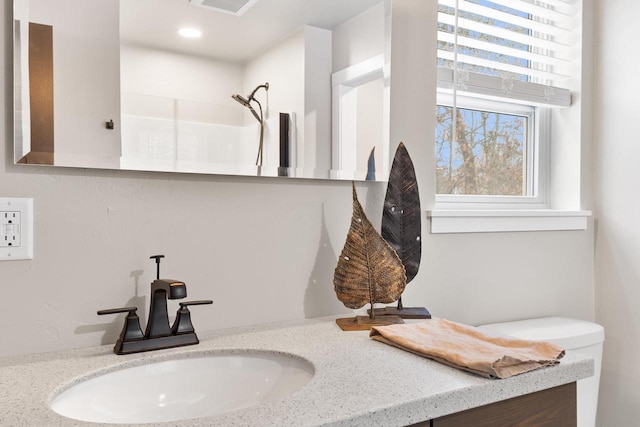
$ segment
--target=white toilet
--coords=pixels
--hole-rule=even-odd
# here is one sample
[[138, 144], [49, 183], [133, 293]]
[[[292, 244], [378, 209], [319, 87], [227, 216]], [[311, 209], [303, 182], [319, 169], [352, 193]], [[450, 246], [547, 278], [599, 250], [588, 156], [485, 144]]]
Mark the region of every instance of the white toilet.
[[567, 350], [571, 350], [594, 358], [594, 376], [577, 381], [577, 427], [595, 427], [596, 414], [602, 359], [602, 353], [604, 338], [604, 330], [602, 326], [591, 322], [573, 319], [557, 317], [547, 317], [517, 321], [482, 325], [478, 327], [497, 333], [529, 340], [536, 340], [552, 342]]

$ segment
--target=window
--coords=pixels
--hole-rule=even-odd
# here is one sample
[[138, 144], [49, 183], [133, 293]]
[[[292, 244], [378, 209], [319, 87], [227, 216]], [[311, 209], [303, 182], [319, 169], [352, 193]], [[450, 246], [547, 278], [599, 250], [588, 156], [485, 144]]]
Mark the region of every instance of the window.
[[530, 196], [534, 194], [534, 185], [537, 170], [532, 160], [537, 156], [535, 140], [535, 128], [536, 108], [499, 102], [480, 102], [472, 98], [466, 100], [458, 98], [456, 111], [457, 118], [455, 128], [453, 123], [454, 111], [452, 103], [442, 101], [437, 105], [436, 122], [436, 162], [437, 194], [496, 196]]
[[547, 178], [550, 108], [570, 106], [571, 92], [561, 85], [570, 76], [571, 51], [569, 42], [572, 32], [570, 23], [575, 12], [573, 2], [560, 0], [438, 0], [438, 102], [436, 114], [436, 151], [437, 207], [468, 205], [493, 208], [498, 204], [514, 207], [540, 208], [546, 207], [548, 183]]

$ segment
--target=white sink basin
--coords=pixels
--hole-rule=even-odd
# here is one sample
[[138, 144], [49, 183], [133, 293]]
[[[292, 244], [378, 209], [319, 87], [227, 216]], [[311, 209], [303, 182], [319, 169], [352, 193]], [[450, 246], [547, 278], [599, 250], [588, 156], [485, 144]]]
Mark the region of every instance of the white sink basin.
[[310, 381], [314, 373], [313, 364], [299, 357], [285, 353], [244, 351], [240, 353], [217, 353], [193, 356], [188, 358], [166, 360], [117, 370], [84, 380], [68, 388], [51, 399], [51, 408], [60, 415], [78, 420], [103, 423], [148, 423], [183, 420], [210, 416], [280, 398], [297, 390]]

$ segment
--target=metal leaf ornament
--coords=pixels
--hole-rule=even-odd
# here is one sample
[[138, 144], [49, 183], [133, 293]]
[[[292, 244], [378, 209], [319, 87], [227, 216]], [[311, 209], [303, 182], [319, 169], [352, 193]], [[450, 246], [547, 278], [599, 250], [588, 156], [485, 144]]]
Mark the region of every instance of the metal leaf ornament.
[[406, 268], [407, 284], [417, 275], [421, 259], [421, 218], [420, 203], [417, 182], [414, 167], [405, 145], [401, 142], [397, 148], [391, 168], [383, 210], [381, 232], [382, 236], [397, 253]]
[[353, 192], [353, 211], [350, 228], [334, 274], [334, 287], [338, 298], [346, 307], [355, 309], [360, 308], [369, 303], [373, 307], [373, 303], [389, 303], [397, 300], [403, 292], [406, 285], [406, 278], [405, 269], [400, 259], [396, 253], [375, 229], [366, 216], [361, 205], [358, 200], [355, 186], [352, 182]]
[[372, 149], [368, 158], [367, 165], [367, 172], [365, 180], [370, 181], [375, 181], [375, 171], [376, 173], [375, 166], [375, 145]]

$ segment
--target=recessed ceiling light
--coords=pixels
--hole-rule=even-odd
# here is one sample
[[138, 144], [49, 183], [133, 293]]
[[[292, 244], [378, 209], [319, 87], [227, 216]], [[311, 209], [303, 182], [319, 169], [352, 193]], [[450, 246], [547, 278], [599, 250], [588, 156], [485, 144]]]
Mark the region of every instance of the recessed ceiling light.
[[198, 38], [202, 36], [202, 32], [200, 30], [193, 28], [183, 28], [178, 31], [178, 32], [182, 37], [189, 38]]

